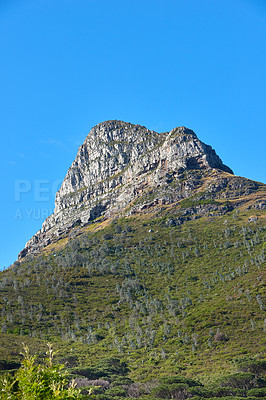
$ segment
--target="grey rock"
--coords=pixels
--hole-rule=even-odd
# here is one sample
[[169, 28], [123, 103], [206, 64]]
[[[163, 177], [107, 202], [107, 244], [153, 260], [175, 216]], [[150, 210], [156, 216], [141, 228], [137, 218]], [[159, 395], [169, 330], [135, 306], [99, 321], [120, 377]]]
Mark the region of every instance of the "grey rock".
[[[233, 175], [232, 169], [224, 165], [213, 149], [199, 140], [193, 131], [184, 127], [175, 128], [169, 132], [159, 134], [142, 126], [120, 121], [108, 121], [99, 124], [90, 131], [84, 142], [79, 148], [76, 158], [70, 167], [62, 184], [56, 195], [54, 213], [45, 220], [40, 230], [27, 242], [25, 247], [19, 255], [19, 259], [37, 251], [65, 235], [77, 226], [83, 226], [100, 217], [109, 218], [124, 211], [126, 215], [130, 215], [158, 204], [170, 203], [187, 197], [200, 185], [194, 171], [218, 169]], [[216, 193], [224, 189], [228, 183], [225, 177], [208, 189], [210, 193]], [[152, 189], [150, 199], [138, 201], [146, 192], [148, 188]], [[170, 186], [172, 182], [177, 182], [175, 187]], [[187, 178], [182, 177], [187, 172]]]

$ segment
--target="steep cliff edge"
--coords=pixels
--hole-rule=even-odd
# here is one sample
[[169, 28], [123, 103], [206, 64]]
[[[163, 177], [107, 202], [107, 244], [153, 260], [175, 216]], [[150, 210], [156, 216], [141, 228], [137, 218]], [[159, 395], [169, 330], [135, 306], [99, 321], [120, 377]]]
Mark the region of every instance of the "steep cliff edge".
[[[79, 149], [77, 155], [56, 195], [54, 213], [45, 220], [41, 229], [27, 242], [24, 250], [19, 254], [19, 258], [37, 251], [66, 234], [75, 226], [83, 226], [100, 217], [110, 217], [126, 211], [128, 215], [137, 212], [147, 205], [148, 200], [153, 204], [159, 203], [168, 204], [179, 201], [192, 195], [203, 187], [212, 198], [221, 197], [226, 197], [226, 187], [231, 186], [231, 191], [228, 197], [243, 195], [257, 189], [256, 182], [245, 180], [249, 183], [243, 185], [244, 178], [234, 177], [231, 169], [224, 165], [213, 149], [199, 140], [193, 131], [184, 127], [175, 128], [169, 132], [159, 134], [142, 126], [120, 121], [108, 121], [99, 124], [92, 129]], [[150, 200], [147, 196], [148, 189], [150, 194]]]

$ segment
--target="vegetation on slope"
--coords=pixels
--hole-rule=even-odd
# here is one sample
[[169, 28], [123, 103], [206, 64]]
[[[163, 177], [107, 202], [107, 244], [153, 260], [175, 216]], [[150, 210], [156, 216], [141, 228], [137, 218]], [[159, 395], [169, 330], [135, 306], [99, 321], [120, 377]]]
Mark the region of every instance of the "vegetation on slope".
[[[208, 200], [201, 204], [197, 201], [196, 207], [206, 207], [203, 217], [185, 222], [184, 213], [180, 221], [180, 209], [191, 206], [195, 201], [193, 197], [179, 206], [168, 206], [158, 212], [117, 219], [101, 230], [85, 232], [69, 240], [66, 246], [54, 246], [52, 253], [44, 252], [38, 256], [30, 256], [0, 274], [1, 300], [1, 357], [8, 370], [8, 363], [19, 361], [22, 341], [41, 356], [45, 353], [46, 341], [52, 341], [58, 350], [57, 360], [65, 364], [74, 374], [89, 380], [105, 379], [109, 382], [108, 387], [98, 389], [100, 398], [128, 396], [129, 385], [140, 385], [135, 398], [143, 395], [157, 398], [204, 398], [234, 396], [249, 396], [248, 390], [253, 390], [253, 396], [263, 396], [263, 376], [250, 371], [240, 372], [252, 375], [233, 377], [239, 362], [264, 363], [265, 358], [266, 307], [265, 284], [265, 225], [262, 211], [257, 209], [230, 210], [226, 205], [224, 215], [214, 215]], [[107, 370], [118, 358], [127, 370], [121, 374], [120, 363], [117, 373], [102, 374], [101, 365], [108, 355]], [[181, 373], [184, 380], [193, 378], [206, 385], [204, 389], [193, 391], [189, 382], [165, 381], [166, 377], [174, 376], [176, 380]], [[230, 389], [206, 394], [205, 390], [211, 390], [211, 383], [217, 388], [226, 385], [243, 391], [238, 394]], [[122, 379], [121, 389], [114, 389], [116, 380]], [[242, 382], [237, 387], [231, 386], [238, 378]], [[246, 381], [253, 382], [242, 388]], [[161, 385], [165, 390], [155, 389]]]
[[214, 399], [250, 399], [264, 398], [266, 391], [266, 381], [265, 377], [266, 367], [266, 361], [260, 361], [248, 358], [244, 358], [236, 361], [237, 373], [223, 376], [204, 386], [200, 381], [179, 375], [164, 377], [141, 383], [134, 383], [127, 375], [129, 371], [125, 363], [115, 358], [101, 360], [91, 368], [72, 369], [70, 375], [63, 366], [54, 364], [53, 359], [54, 354], [50, 344], [49, 349], [45, 354], [49, 356], [41, 363], [35, 363], [36, 357], [30, 356], [28, 347], [24, 346], [24, 359], [21, 366], [14, 374], [6, 373], [0, 377], [0, 399], [7, 400], [21, 399], [25, 400], [80, 399], [118, 400], [126, 397], [143, 399], [178, 399], [182, 400], [190, 398], [196, 400], [209, 398]]

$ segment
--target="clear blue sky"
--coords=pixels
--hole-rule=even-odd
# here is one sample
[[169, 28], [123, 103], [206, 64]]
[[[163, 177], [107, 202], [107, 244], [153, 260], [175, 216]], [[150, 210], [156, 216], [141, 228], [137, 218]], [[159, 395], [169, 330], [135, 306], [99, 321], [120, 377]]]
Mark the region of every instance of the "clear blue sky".
[[92, 126], [105, 120], [117, 119], [140, 124], [160, 132], [184, 125], [194, 130], [202, 141], [213, 146], [221, 158], [238, 175], [265, 182], [265, 164], [266, 24], [266, 0], [47, 0], [1, 0], [0, 5], [0, 92], [1, 166], [1, 252], [0, 267], [11, 265], [26, 242], [41, 226], [46, 214], [53, 211], [54, 193], [60, 179], [63, 179], [81, 144]]

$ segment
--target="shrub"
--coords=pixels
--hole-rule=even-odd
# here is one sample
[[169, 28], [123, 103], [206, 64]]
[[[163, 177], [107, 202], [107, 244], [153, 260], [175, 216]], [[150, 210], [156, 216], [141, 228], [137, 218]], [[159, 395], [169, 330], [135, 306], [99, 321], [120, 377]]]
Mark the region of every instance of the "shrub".
[[119, 386], [116, 386], [106, 390], [105, 393], [105, 394], [113, 397], [115, 396], [126, 397], [127, 392], [126, 391], [123, 387]]
[[266, 388], [253, 388], [255, 389], [250, 389], [247, 393], [248, 396], [258, 397], [262, 398], [260, 397], [266, 398]]
[[193, 396], [190, 392], [189, 387], [187, 384], [183, 383], [172, 383], [170, 384], [162, 384], [152, 389], [151, 392], [152, 396], [163, 399], [175, 399], [184, 400]]
[[256, 383], [255, 375], [250, 373], [235, 373], [237, 374], [232, 374], [220, 377], [216, 382], [220, 387], [228, 387], [240, 389], [244, 389], [248, 390], [252, 388], [253, 388]]
[[217, 388], [209, 389], [210, 390], [205, 389], [202, 393], [202, 396], [206, 398], [211, 398], [218, 397], [216, 398], [225, 397], [233, 397], [237, 396], [242, 397], [246, 397], [246, 390], [229, 387], [215, 387]]
[[112, 380], [116, 379], [117, 375], [126, 375], [129, 370], [128, 369], [125, 363], [116, 358], [104, 358], [96, 363], [91, 367], [76, 368], [71, 370], [72, 374], [86, 377], [86, 378], [95, 380], [96, 379], [102, 378], [106, 379], [107, 378]]
[[75, 375], [82, 376], [83, 376], [89, 379], [97, 379], [101, 376], [99, 372], [98, 371], [96, 372], [93, 368], [89, 367], [85, 367], [83, 368], [77, 368], [71, 369], [71, 373]]
[[248, 372], [253, 373], [256, 375], [258, 375], [266, 372], [266, 360], [256, 360], [249, 358], [242, 358], [235, 361], [237, 368], [240, 372]]
[[161, 381], [166, 384], [181, 383], [183, 383], [189, 386], [189, 387], [198, 386], [202, 386], [201, 382], [194, 380], [190, 378], [186, 378], [182, 376], [171, 376], [169, 377], [161, 378]]
[[168, 385], [162, 384], [152, 389], [151, 392], [152, 396], [156, 398], [165, 399], [170, 399], [171, 397], [170, 393], [170, 389]]
[[14, 378], [9, 375], [3, 377], [0, 384], [1, 391], [0, 395], [0, 399], [5, 400], [57, 400], [61, 399], [68, 400], [81, 399], [79, 391], [75, 389], [72, 382], [69, 386], [66, 372], [63, 371], [64, 365], [53, 365], [53, 352], [50, 345], [47, 353], [48, 357], [45, 361], [44, 365], [35, 364], [36, 356], [30, 356], [28, 347], [24, 346], [24, 360], [21, 367], [15, 374]]
[[18, 369], [21, 365], [20, 363], [13, 361], [4, 360], [0, 360], [0, 370], [5, 370], [5, 371], [9, 370], [13, 370]]
[[261, 377], [260, 377], [258, 378], [257, 379], [256, 386], [260, 388], [266, 388], [266, 379]]
[[189, 397], [190, 397], [188, 389], [189, 389], [188, 385], [180, 383], [176, 383], [171, 385], [170, 384], [170, 389], [171, 399], [176, 399], [183, 400], [188, 398]]

